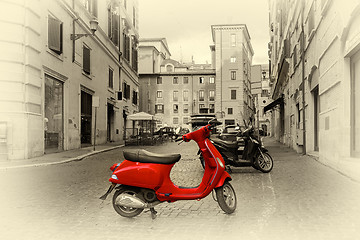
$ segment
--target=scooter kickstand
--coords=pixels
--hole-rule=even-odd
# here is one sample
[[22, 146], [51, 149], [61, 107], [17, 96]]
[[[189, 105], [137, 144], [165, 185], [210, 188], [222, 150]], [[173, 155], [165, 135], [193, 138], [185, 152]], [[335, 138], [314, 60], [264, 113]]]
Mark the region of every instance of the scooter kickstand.
[[150, 209], [152, 219], [155, 219], [157, 216], [157, 212], [153, 207], [151, 208]]

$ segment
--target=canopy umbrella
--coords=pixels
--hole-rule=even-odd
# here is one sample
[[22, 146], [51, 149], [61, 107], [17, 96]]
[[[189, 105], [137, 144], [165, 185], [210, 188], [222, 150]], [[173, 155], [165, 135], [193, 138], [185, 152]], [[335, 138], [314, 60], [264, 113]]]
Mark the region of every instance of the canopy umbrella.
[[137, 121], [148, 120], [152, 121], [150, 120], [155, 120], [153, 115], [143, 112], [138, 112], [140, 113], [136, 113], [128, 116], [127, 119], [130, 120]]

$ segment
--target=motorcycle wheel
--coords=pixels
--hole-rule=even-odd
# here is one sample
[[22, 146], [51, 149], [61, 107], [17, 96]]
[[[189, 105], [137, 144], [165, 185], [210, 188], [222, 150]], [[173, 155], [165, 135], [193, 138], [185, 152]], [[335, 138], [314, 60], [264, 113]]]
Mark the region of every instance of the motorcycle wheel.
[[256, 160], [256, 169], [257, 169], [264, 173], [267, 173], [271, 171], [273, 167], [273, 160], [269, 153], [262, 153], [264, 154], [259, 154]]
[[138, 197], [139, 197], [139, 193], [137, 190], [130, 188], [125, 188], [127, 187], [123, 188], [122, 188], [116, 191], [113, 196], [113, 202], [112, 200], [113, 206], [114, 208], [117, 213], [124, 217], [132, 218], [140, 214], [144, 209], [142, 208], [135, 208], [120, 206], [116, 204], [116, 200], [120, 194], [125, 193], [129, 194], [130, 195], [135, 195]]
[[234, 190], [232, 186], [229, 182], [225, 182], [223, 186], [220, 187], [215, 189], [216, 193], [217, 200], [220, 207], [225, 213], [230, 214], [234, 212], [236, 208], [237, 202], [236, 195]]

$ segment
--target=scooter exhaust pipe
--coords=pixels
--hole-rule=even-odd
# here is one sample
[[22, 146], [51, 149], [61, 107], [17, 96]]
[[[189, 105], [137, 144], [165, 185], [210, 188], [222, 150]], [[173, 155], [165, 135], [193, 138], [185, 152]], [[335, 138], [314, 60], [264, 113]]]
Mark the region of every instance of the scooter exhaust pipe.
[[124, 193], [119, 195], [115, 202], [116, 205], [127, 207], [136, 208], [144, 208], [148, 205], [145, 202], [138, 198], [132, 195], [126, 194], [128, 193]]

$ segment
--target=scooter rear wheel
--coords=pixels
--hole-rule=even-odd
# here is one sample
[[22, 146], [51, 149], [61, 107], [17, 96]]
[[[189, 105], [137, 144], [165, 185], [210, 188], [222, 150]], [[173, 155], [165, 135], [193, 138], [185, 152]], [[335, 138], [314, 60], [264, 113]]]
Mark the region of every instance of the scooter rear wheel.
[[144, 209], [142, 208], [134, 208], [122, 206], [116, 204], [116, 200], [119, 196], [120, 194], [125, 193], [130, 195], [134, 195], [138, 197], [139, 197], [139, 191], [136, 190], [136, 189], [124, 187], [125, 188], [121, 188], [114, 193], [113, 197], [113, 201], [112, 201], [115, 211], [122, 216], [125, 217], [131, 218], [136, 216], [140, 214]]
[[216, 193], [217, 200], [220, 207], [225, 213], [230, 214], [234, 212], [236, 208], [237, 202], [236, 195], [234, 190], [232, 186], [229, 182], [225, 182], [223, 186], [220, 187], [215, 189]]

